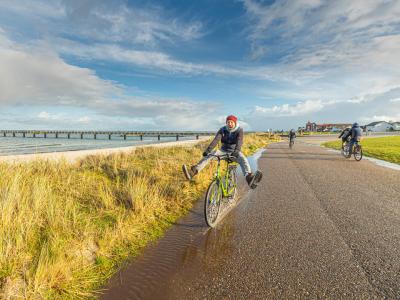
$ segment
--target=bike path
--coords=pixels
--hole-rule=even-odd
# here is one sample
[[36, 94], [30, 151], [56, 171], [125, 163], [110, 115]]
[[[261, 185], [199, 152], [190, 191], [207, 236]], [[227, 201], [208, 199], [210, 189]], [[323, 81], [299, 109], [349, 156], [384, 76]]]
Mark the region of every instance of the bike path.
[[365, 161], [346, 160], [338, 154], [319, 147], [298, 143], [290, 150], [287, 143], [271, 144], [259, 160], [259, 167], [264, 173], [263, 180], [258, 188], [248, 194], [217, 228], [194, 235], [192, 244], [186, 248], [184, 259], [185, 263], [178, 266], [165, 277], [159, 279], [159, 285], [155, 287], [158, 299], [274, 299], [278, 298], [337, 299], [348, 299], [400, 298], [400, 175], [398, 171], [384, 168]]

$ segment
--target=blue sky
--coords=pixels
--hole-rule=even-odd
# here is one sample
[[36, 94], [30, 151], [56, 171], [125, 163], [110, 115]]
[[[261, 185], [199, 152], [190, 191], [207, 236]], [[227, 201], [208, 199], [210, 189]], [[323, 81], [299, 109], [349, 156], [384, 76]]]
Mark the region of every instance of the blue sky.
[[309, 120], [320, 122], [355, 122], [366, 123], [379, 120], [400, 120], [400, 1], [376, 0], [337, 1], [305, 0], [264, 1], [258, 0], [153, 1], [37, 0], [1, 0], [0, 5], [0, 128], [30, 128], [81, 129], [213, 130], [222, 125], [227, 114], [236, 114], [245, 129], [257, 130], [297, 128]]

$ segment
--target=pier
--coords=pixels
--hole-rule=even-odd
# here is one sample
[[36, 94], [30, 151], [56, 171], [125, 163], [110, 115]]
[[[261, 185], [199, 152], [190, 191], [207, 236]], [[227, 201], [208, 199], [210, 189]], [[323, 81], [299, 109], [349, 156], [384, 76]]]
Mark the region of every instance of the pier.
[[130, 137], [139, 137], [141, 141], [145, 137], [155, 137], [159, 140], [164, 137], [174, 138], [178, 141], [180, 137], [194, 137], [198, 140], [200, 136], [210, 136], [215, 134], [215, 132], [195, 131], [81, 131], [47, 130], [0, 130], [0, 137], [11, 137], [34, 138], [57, 138], [73, 139], [71, 138], [80, 139], [98, 139], [99, 134], [108, 138], [105, 139], [112, 140], [113, 137], [118, 137], [126, 140]]

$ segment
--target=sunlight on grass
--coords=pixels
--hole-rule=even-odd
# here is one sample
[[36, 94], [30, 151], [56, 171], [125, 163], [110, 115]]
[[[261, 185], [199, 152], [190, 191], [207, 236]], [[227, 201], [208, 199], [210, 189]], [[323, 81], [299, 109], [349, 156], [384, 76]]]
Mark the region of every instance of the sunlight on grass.
[[[368, 138], [362, 140], [361, 144], [363, 148], [363, 154], [368, 156], [394, 163], [400, 164], [400, 136], [392, 136], [388, 137]], [[322, 144], [326, 147], [337, 149], [341, 149], [341, 141], [336, 141], [334, 142], [329, 142]]]
[[[203, 142], [193, 147], [140, 148], [133, 153], [121, 153], [108, 156], [90, 156], [77, 163], [39, 161], [16, 164], [0, 164], [0, 259], [0, 298], [47, 299], [75, 299], [93, 297], [96, 291], [128, 257], [134, 256], [148, 242], [158, 237], [178, 218], [187, 212], [192, 205], [203, 193], [209, 183], [212, 166], [200, 174], [193, 183], [185, 181], [180, 169], [183, 163], [192, 164], [200, 158], [206, 142]], [[244, 154], [249, 155], [268, 143], [265, 135], [245, 135]]]

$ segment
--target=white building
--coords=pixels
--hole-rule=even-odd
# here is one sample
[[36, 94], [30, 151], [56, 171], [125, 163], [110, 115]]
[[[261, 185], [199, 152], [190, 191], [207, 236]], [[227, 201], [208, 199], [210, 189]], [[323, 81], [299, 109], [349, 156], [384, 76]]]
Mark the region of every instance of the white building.
[[400, 122], [395, 122], [391, 123], [393, 130], [398, 131], [400, 131]]
[[381, 121], [377, 122], [373, 122], [369, 124], [366, 125], [367, 131], [376, 132], [383, 132], [390, 131], [392, 128], [392, 124], [388, 122], [384, 121]]

